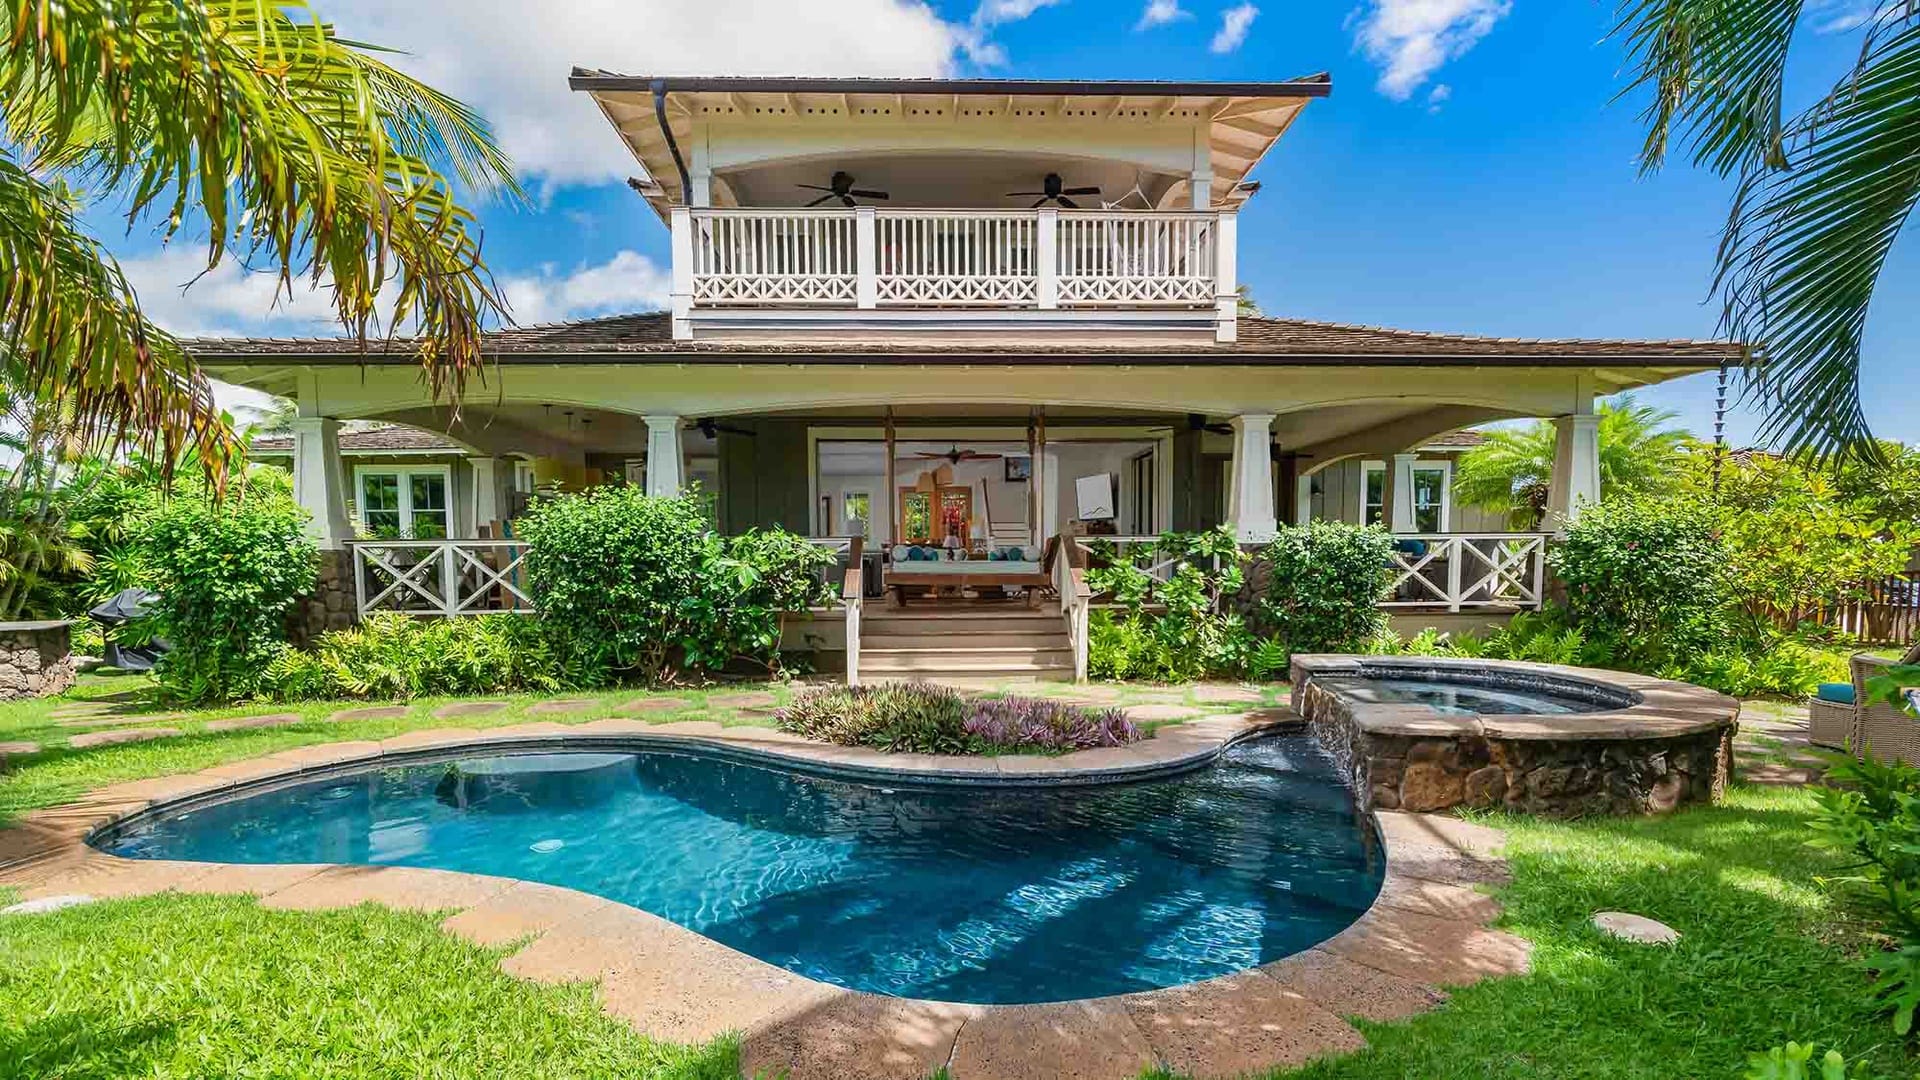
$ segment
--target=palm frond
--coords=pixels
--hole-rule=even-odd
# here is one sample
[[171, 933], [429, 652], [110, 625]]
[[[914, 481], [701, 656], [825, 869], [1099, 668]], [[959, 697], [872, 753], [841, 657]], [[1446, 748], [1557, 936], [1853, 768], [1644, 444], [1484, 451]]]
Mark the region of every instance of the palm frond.
[[1627, 0], [1620, 5], [1614, 36], [1623, 40], [1633, 77], [1623, 94], [1646, 90], [1652, 99], [1641, 115], [1647, 129], [1641, 167], [1650, 171], [1661, 167], [1676, 134], [1687, 143], [1694, 162], [1727, 176], [1759, 161], [1776, 165], [1783, 127], [1782, 104], [1784, 72], [1804, 0]]

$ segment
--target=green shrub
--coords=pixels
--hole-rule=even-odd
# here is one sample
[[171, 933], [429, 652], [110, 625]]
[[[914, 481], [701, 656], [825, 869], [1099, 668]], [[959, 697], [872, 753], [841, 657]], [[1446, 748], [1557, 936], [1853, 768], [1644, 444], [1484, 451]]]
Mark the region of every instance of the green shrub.
[[179, 497], [145, 516], [133, 527], [131, 539], [159, 601], [141, 628], [166, 639], [172, 645], [156, 668], [156, 678], [167, 697], [182, 702], [225, 701], [249, 696], [283, 642], [286, 614], [297, 599], [314, 588], [318, 555], [306, 531], [307, 514], [285, 493], [262, 485], [232, 494], [219, 505], [205, 498]]
[[1284, 527], [1256, 558], [1267, 570], [1265, 587], [1254, 603], [1253, 626], [1260, 635], [1277, 637], [1291, 652], [1345, 652], [1355, 650], [1386, 626], [1385, 614], [1379, 605], [1386, 597], [1393, 580], [1391, 534], [1379, 527], [1361, 527], [1335, 522], [1316, 521], [1305, 525]]
[[1587, 640], [1617, 660], [1644, 671], [1672, 664], [1719, 641], [1728, 600], [1726, 581], [1727, 552], [1717, 536], [1710, 511], [1696, 505], [1628, 498], [1585, 509], [1549, 554], [1554, 570], [1566, 587], [1568, 614]]
[[774, 530], [723, 539], [713, 531], [704, 500], [695, 493], [676, 498], [650, 497], [635, 488], [619, 485], [537, 502], [519, 526], [530, 547], [524, 563], [534, 604], [571, 650], [571, 670], [634, 674], [650, 683], [671, 679], [682, 666], [699, 671], [716, 671], [739, 657], [776, 669], [782, 620], [833, 595], [819, 575], [833, 556], [795, 536]]
[[1879, 977], [1870, 990], [1891, 1013], [1897, 1034], [1911, 1034], [1916, 1008], [1920, 1008], [1920, 769], [1905, 763], [1836, 757], [1827, 775], [1828, 784], [1812, 789], [1820, 810], [1814, 826], [1815, 841], [1852, 859], [1852, 872], [1837, 881], [1861, 888], [1896, 940], [1896, 948], [1868, 956], [1862, 963]]
[[[1230, 532], [1223, 528], [1200, 533], [1164, 533], [1152, 544], [1120, 554], [1110, 546], [1096, 543], [1087, 581], [1094, 593], [1109, 596], [1120, 612], [1089, 619], [1089, 671], [1096, 676], [1182, 682], [1213, 676], [1245, 675], [1260, 645], [1239, 615], [1226, 611], [1224, 600], [1242, 589], [1247, 558]], [[1148, 567], [1160, 567], [1157, 577]], [[1270, 660], [1271, 650], [1259, 656]]]
[[[1844, 1057], [1837, 1050], [1829, 1049], [1820, 1058], [1816, 1067], [1813, 1063], [1814, 1045], [1790, 1042], [1782, 1047], [1775, 1047], [1766, 1052], [1750, 1054], [1745, 1080], [1847, 1080], [1847, 1069]], [[1865, 1064], [1861, 1063], [1856, 1068], [1855, 1077], [1868, 1076]]]
[[376, 613], [354, 628], [323, 634], [310, 652], [287, 647], [272, 658], [261, 679], [260, 696], [278, 701], [348, 698], [402, 700], [420, 696], [539, 692], [553, 692], [589, 681], [592, 675], [566, 669], [566, 652], [555, 645], [544, 622], [512, 613], [445, 619], [420, 619], [396, 613]]

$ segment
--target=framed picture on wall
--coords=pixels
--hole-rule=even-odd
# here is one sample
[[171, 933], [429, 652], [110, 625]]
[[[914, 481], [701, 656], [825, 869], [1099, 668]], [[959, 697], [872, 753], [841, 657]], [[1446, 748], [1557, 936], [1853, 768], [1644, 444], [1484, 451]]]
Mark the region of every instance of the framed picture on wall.
[[1006, 482], [1026, 482], [1031, 480], [1031, 458], [1027, 456], [1017, 456], [1009, 455], [1003, 459], [1004, 465], [1004, 478]]

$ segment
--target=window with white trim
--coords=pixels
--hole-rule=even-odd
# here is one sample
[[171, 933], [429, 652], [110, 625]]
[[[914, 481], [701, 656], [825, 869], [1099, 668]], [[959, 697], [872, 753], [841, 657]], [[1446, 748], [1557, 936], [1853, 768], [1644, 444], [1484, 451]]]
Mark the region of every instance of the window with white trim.
[[450, 511], [450, 468], [445, 465], [400, 466], [362, 465], [355, 468], [356, 504], [362, 530], [375, 539], [439, 539], [449, 535]]
[[[1418, 533], [1444, 533], [1450, 528], [1450, 495], [1452, 463], [1444, 460], [1421, 460], [1414, 463], [1413, 474], [1414, 531]], [[1365, 524], [1386, 524], [1385, 501], [1388, 463], [1379, 461], [1364, 462], [1361, 491]]]

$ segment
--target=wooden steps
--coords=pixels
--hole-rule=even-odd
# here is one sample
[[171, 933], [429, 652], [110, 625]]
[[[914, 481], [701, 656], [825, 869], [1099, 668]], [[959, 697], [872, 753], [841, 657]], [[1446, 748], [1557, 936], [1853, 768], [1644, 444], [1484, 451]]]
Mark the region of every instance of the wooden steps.
[[939, 601], [927, 601], [924, 607], [897, 608], [876, 606], [868, 608], [862, 620], [860, 670], [862, 682], [950, 677], [959, 678], [1015, 677], [1042, 680], [1072, 680], [1073, 655], [1064, 620], [1060, 613], [1010, 604], [1004, 606], [973, 604], [942, 605]]

